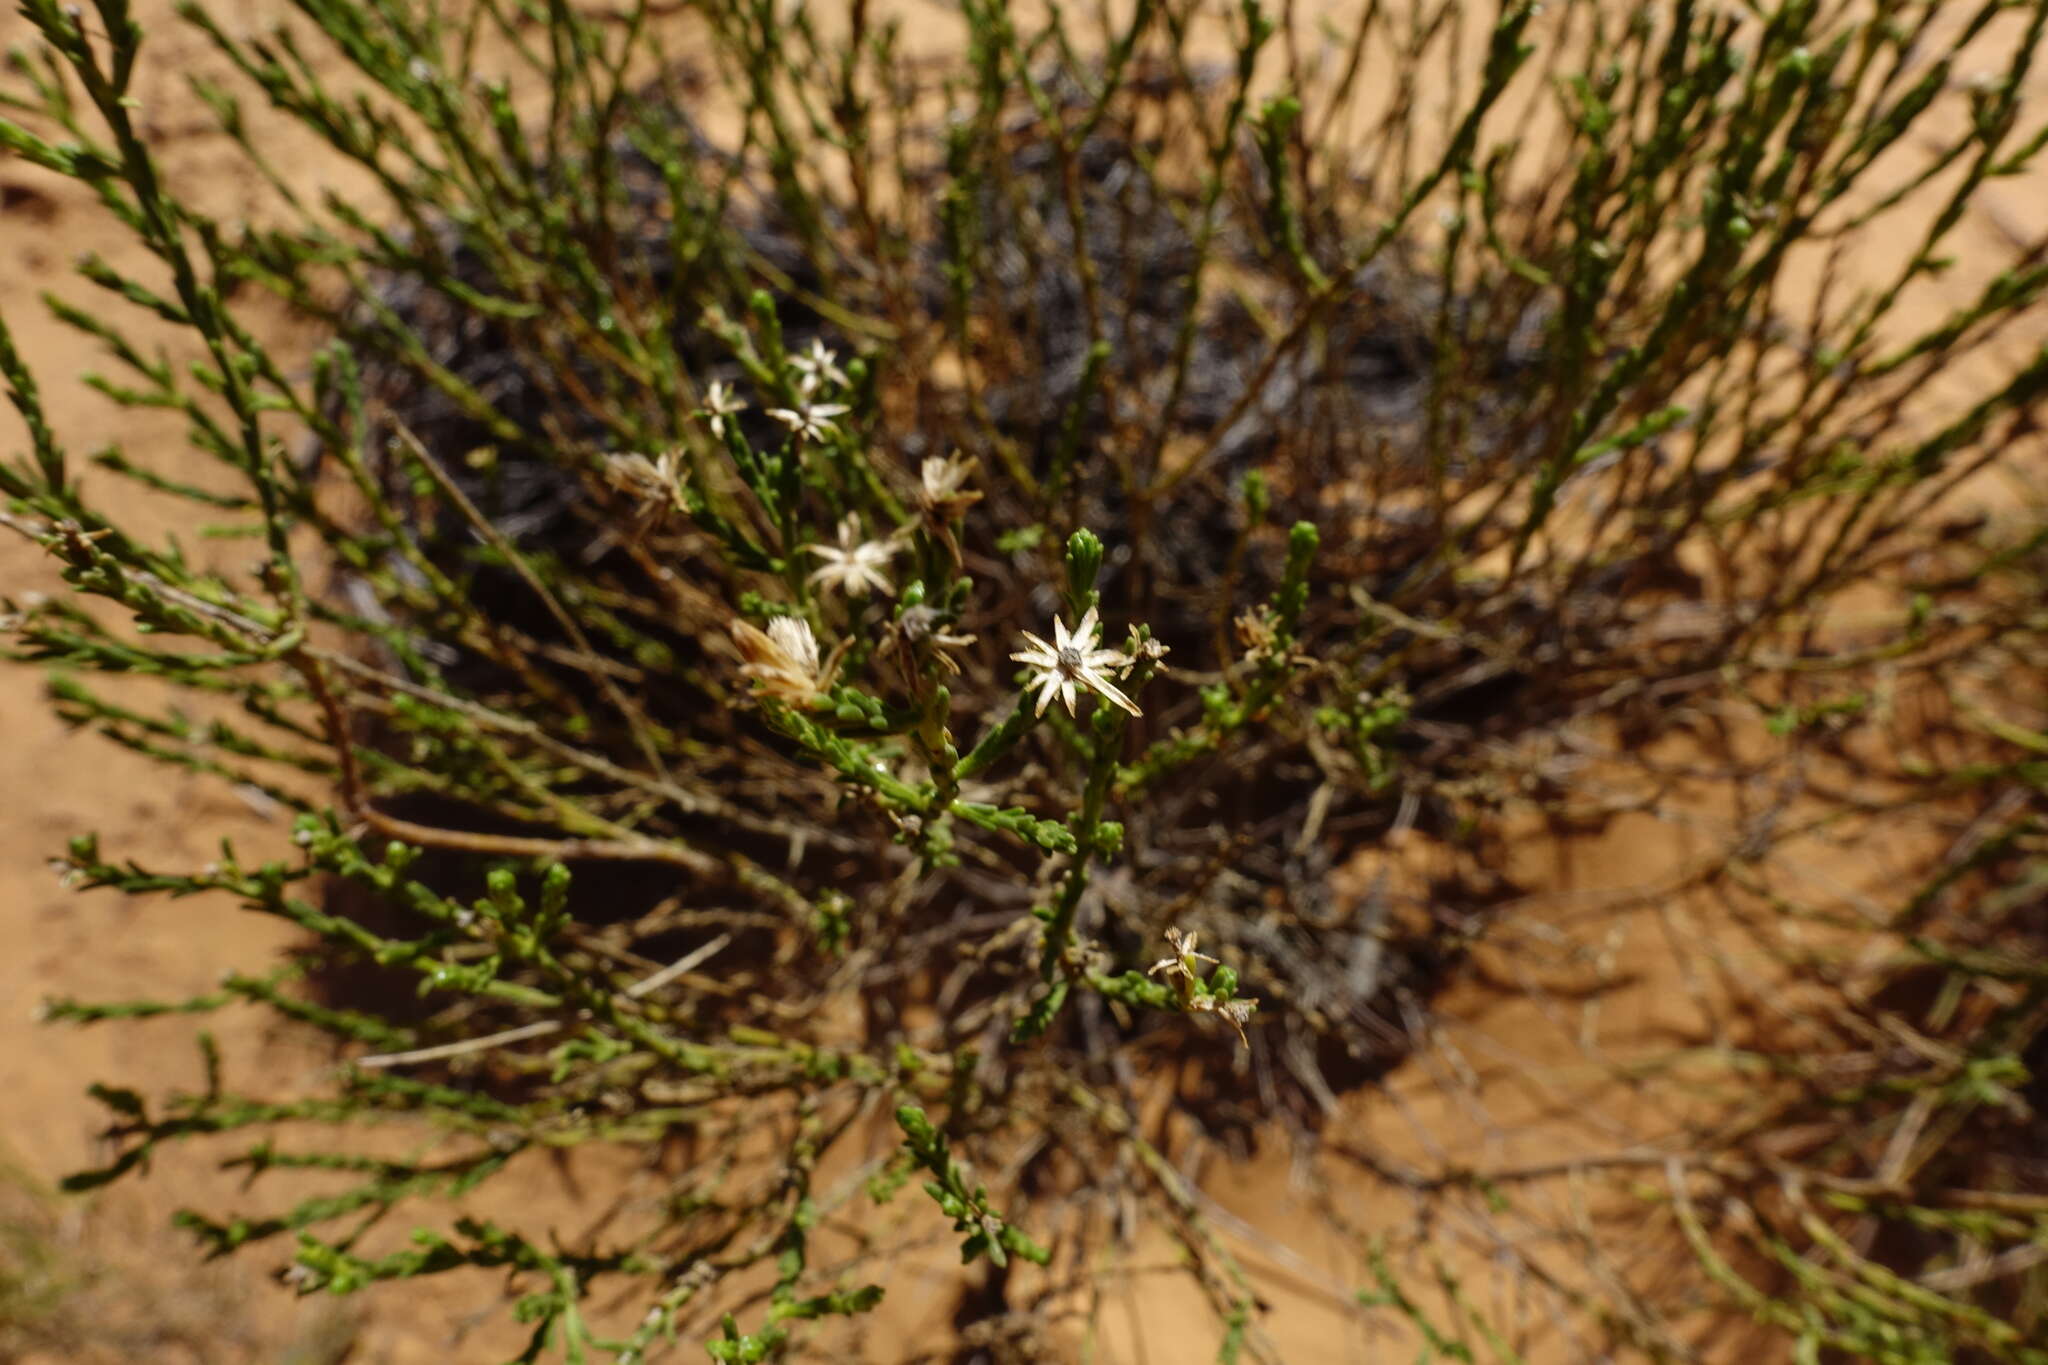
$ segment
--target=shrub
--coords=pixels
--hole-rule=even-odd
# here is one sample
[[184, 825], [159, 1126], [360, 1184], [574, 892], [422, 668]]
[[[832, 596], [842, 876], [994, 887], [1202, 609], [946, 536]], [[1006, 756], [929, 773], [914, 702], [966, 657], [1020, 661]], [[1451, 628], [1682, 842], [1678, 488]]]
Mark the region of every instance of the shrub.
[[[800, 1324], [871, 1310], [911, 1243], [863, 1234], [861, 1208], [916, 1180], [986, 1277], [967, 1317], [1008, 1351], [1055, 1350], [1051, 1310], [1091, 1275], [1084, 1252], [1116, 1209], [1167, 1231], [1217, 1315], [1221, 1358], [1269, 1357], [1251, 1279], [1136, 1113], [1169, 1073], [1177, 1112], [1206, 1134], [1321, 1125], [1341, 1094], [1422, 1046], [1429, 999], [1507, 904], [1503, 812], [1573, 795], [1571, 743], [1595, 722], [1624, 749], [1663, 734], [1676, 700], [1731, 686], [1766, 699], [1788, 733], [1837, 715], [1796, 676], [1847, 589], [1913, 586], [1957, 489], [2018, 449], [2048, 375], [2048, 353], [2007, 365], [1994, 347], [2048, 285], [2035, 243], [2002, 272], [1965, 271], [1956, 237], [1983, 185], [2026, 169], [2048, 134], [2020, 127], [2043, 6], [1854, 15], [1794, 2], [1753, 17], [1702, 9], [1372, 7], [1340, 24], [1144, 1], [1092, 25], [969, 0], [938, 57], [861, 4], [837, 31], [801, 5], [442, 6], [297, 0], [295, 26], [238, 37], [193, 3], [181, 9], [235, 73], [194, 88], [271, 193], [248, 222], [208, 217], [163, 172], [127, 96], [149, 46], [124, 0], [81, 14], [26, 0], [40, 46], [18, 57], [4, 146], [93, 187], [149, 263], [81, 262], [109, 308], [51, 305], [116, 358], [107, 397], [182, 418], [187, 449], [88, 457], [261, 550], [247, 569], [96, 511], [5, 329], [0, 356], [31, 450], [0, 472], [9, 525], [46, 548], [76, 592], [14, 606], [18, 656], [50, 667], [59, 714], [163, 761], [217, 775], [294, 812], [291, 852], [159, 871], [74, 840], [66, 875], [137, 895], [223, 892], [306, 931], [301, 956], [193, 1002], [51, 1004], [77, 1023], [253, 1002], [331, 1037], [344, 1064], [323, 1094], [148, 1096], [103, 1086], [120, 1155], [80, 1188], [132, 1171], [161, 1143], [258, 1135], [250, 1170], [344, 1172], [352, 1184], [260, 1216], [184, 1215], [210, 1252], [293, 1237], [292, 1284], [337, 1292], [468, 1267], [505, 1269], [538, 1354], [637, 1360], [692, 1332], [722, 1361], [825, 1345]], [[1893, 1184], [1918, 1241], [1845, 1257], [1858, 1286], [1751, 1284], [1680, 1188], [1674, 1207], [1711, 1277], [1813, 1349], [1877, 1350], [1904, 1313], [1934, 1346], [2022, 1358], [2003, 1316], [2038, 1319], [2038, 1198], [1929, 1232], [1920, 1190]], [[676, 1154], [670, 1193], [576, 1249], [473, 1215], [390, 1248], [369, 1230], [394, 1209], [466, 1200], [508, 1168], [583, 1143]], [[2039, 1026], [2039, 976], [1933, 937], [1913, 971], [1954, 983], [1942, 1015], [2005, 1059], [1930, 1081], [2010, 1106]], [[1346, 852], [1419, 827], [1467, 851], [1413, 906], [1331, 890]], [[1887, 626], [1889, 658], [2012, 648], [2040, 621], [1918, 607]], [[312, 133], [373, 195], [355, 199], [278, 163], [269, 122]], [[2013, 1266], [1908, 1291], [1900, 1275], [1995, 1242]], [[253, 300], [268, 295], [325, 333], [309, 356], [265, 341]], [[370, 1157], [357, 1133], [371, 1122], [440, 1134], [432, 1153]], [[1961, 567], [1942, 590], [1959, 601], [2031, 554], [2023, 540]], [[1390, 1278], [1376, 1291], [1439, 1351], [1470, 1353]], [[1765, 1247], [1795, 1277], [1831, 1226], [1816, 1214]], [[1883, 1130], [1828, 1081], [1781, 1102]], [[1917, 401], [1968, 356], [1994, 378], [1962, 396]], [[168, 323], [189, 351], [150, 351], [123, 310]], [[1851, 295], [1837, 272], [1885, 248], [1889, 273]], [[197, 712], [129, 694], [133, 673], [167, 682]], [[2040, 773], [2008, 763], [1996, 779], [2037, 810]], [[1980, 81], [1957, 73], [1993, 40], [2006, 65]], [[2022, 814], [1952, 771], [1946, 794]]]

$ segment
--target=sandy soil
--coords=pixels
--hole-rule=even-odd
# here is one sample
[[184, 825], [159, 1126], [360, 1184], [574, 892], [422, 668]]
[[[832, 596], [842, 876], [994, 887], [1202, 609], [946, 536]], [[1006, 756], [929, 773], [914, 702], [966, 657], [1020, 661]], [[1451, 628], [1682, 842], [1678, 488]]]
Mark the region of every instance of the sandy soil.
[[[83, 1091], [96, 1078], [157, 1091], [201, 1078], [189, 1019], [86, 1029], [35, 1027], [30, 1017], [46, 997], [171, 999], [207, 991], [225, 970], [262, 968], [289, 942], [277, 925], [209, 900], [141, 902], [64, 890], [43, 863], [71, 837], [96, 828], [116, 856], [176, 867], [205, 862], [225, 837], [252, 856], [283, 839], [280, 823], [211, 781], [177, 774], [54, 722], [31, 669], [0, 674], [0, 1081], [0, 1268], [21, 1228], [51, 1250], [25, 1273], [48, 1292], [40, 1330], [0, 1345], [0, 1360], [317, 1361], [396, 1362], [478, 1357], [496, 1333], [449, 1342], [494, 1293], [390, 1292], [363, 1304], [297, 1300], [269, 1279], [277, 1254], [200, 1267], [167, 1218], [179, 1206], [223, 1202], [238, 1180], [191, 1153], [170, 1153], [149, 1175], [79, 1201], [49, 1195], [59, 1176], [95, 1162], [103, 1112]], [[1438, 1046], [1383, 1087], [1342, 1100], [1343, 1145], [1392, 1169], [1530, 1168], [1620, 1154], [1684, 1119], [1685, 1101], [1635, 1083], [1621, 1066], [1629, 1056], [1715, 1035], [1729, 984], [1767, 973], [1717, 901], [1662, 891], [1741, 827], [1743, 793], [1715, 787], [1682, 790], [1594, 835], [1558, 835], [1532, 818], [1507, 874], [1536, 892], [1441, 1007]], [[1392, 1347], [1351, 1306], [1370, 1269], [1321, 1216], [1333, 1211], [1363, 1232], [1411, 1226], [1418, 1196], [1397, 1180], [1365, 1179], [1354, 1161], [1302, 1158], [1276, 1133], [1242, 1166], [1210, 1166], [1200, 1202], [1212, 1225], [1242, 1248], [1272, 1306], [1271, 1338], [1289, 1361], [1377, 1360]], [[0, 160], [0, 307], [42, 379], [57, 427], [83, 444], [176, 442], [176, 427], [112, 409], [66, 378], [99, 363], [88, 340], [45, 318], [33, 299], [45, 288], [90, 303], [94, 292], [65, 269], [83, 251], [132, 264], [138, 255], [81, 188]], [[202, 39], [168, 19], [168, 0], [137, 0], [153, 36], [142, 103], [172, 176], [226, 213], [257, 202], [182, 81], [208, 64]], [[1527, 1234], [1566, 1277], [1643, 1281], [1669, 1246], [1603, 1264], [1567, 1232], [1627, 1229], [1628, 1209], [1591, 1199], [1576, 1176], [1559, 1174], [1522, 1185]], [[1928, 846], [1897, 833], [1786, 850], [1779, 870], [1848, 900], [1906, 874]], [[1100, 1361], [1175, 1361], [1179, 1341], [1214, 1342], [1205, 1309], [1174, 1294], [1146, 1292], [1107, 1313]], [[323, 1060], [245, 1011], [211, 1021], [232, 1073], [312, 1079]], [[1487, 1227], [1452, 1216], [1428, 1243], [1444, 1263], [1474, 1273], [1473, 1295], [1526, 1293], [1527, 1277], [1487, 1270], [1503, 1263]], [[1349, 871], [1362, 893], [1384, 873], [1397, 894], [1425, 895], [1427, 868], [1451, 854], [1419, 841], [1394, 854], [1366, 851]], [[573, 1225], [587, 1189], [627, 1176], [598, 1167], [518, 1194]], [[0, 594], [17, 597], [57, 586], [32, 547], [0, 536]], [[1999, 185], [1986, 206], [1987, 233], [2039, 211], [2039, 185]], [[1570, 1329], [1538, 1329], [1524, 1345], [1553, 1360], [1580, 1358]], [[1588, 781], [1630, 782], [1643, 770], [1617, 759], [1589, 762]], [[915, 1340], [944, 1322], [912, 1311], [889, 1322], [898, 1340]], [[218, 7], [245, 23], [286, 8], [276, 0], [245, 0]], [[1658, 760], [1676, 767], [1698, 751], [1682, 728]], [[149, 518], [157, 509], [115, 486], [104, 501]], [[0, 413], [0, 451], [20, 448], [13, 412]], [[1162, 1262], [1170, 1249], [1143, 1245], [1125, 1253], [1133, 1263]], [[14, 41], [25, 24], [0, 17], [0, 41]], [[322, 162], [306, 160], [306, 179], [321, 182]], [[1733, 1338], [1708, 1354], [1734, 1359]]]

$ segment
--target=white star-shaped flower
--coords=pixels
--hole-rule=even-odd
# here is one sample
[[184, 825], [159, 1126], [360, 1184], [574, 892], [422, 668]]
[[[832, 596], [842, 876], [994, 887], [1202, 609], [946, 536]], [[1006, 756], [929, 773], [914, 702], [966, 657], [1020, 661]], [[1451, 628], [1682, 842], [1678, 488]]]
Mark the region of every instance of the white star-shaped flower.
[[851, 410], [844, 404], [814, 403], [805, 398], [794, 409], [776, 408], [766, 410], [768, 416], [782, 423], [801, 439], [818, 442], [837, 430], [832, 419]]
[[899, 547], [893, 540], [860, 541], [859, 521], [850, 514], [838, 525], [838, 546], [811, 544], [802, 547], [826, 562], [809, 576], [812, 583], [833, 588], [850, 597], [864, 596], [871, 591], [879, 591], [886, 596], [893, 596], [894, 586], [882, 571]]
[[746, 409], [747, 404], [735, 396], [732, 387], [721, 381], [714, 381], [708, 388], [703, 399], [703, 411], [708, 414], [707, 424], [714, 435], [723, 440], [727, 419]]
[[830, 382], [842, 388], [849, 387], [850, 379], [836, 366], [837, 353], [824, 346], [821, 340], [813, 338], [808, 351], [789, 357], [789, 367], [801, 374], [800, 388], [807, 396], [822, 382]]
[[1096, 609], [1091, 606], [1071, 633], [1058, 617], [1054, 623], [1055, 640], [1050, 643], [1029, 631], [1021, 633], [1032, 648], [1011, 654], [1010, 658], [1038, 671], [1028, 686], [1039, 689], [1035, 713], [1042, 716], [1053, 697], [1059, 696], [1071, 715], [1076, 713], [1077, 687], [1086, 687], [1135, 717], [1142, 714], [1137, 706], [1114, 685], [1106, 670], [1126, 671], [1133, 660], [1119, 650], [1098, 648], [1099, 626]]

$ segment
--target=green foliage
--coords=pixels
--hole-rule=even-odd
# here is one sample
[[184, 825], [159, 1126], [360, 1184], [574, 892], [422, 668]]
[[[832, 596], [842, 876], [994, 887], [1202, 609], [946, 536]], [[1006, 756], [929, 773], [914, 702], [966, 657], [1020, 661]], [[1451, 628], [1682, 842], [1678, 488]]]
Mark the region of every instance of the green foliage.
[[[1357, 847], [1422, 827], [1485, 852], [1518, 801], [1561, 810], [1589, 721], [1641, 743], [1670, 732], [1669, 696], [1740, 697], [1786, 745], [1829, 745], [1879, 723], [1885, 693], [1862, 672], [2039, 662], [2039, 519], [1997, 543], [1938, 535], [1937, 513], [1973, 474], [2016, 466], [2048, 381], [2048, 352], [2002, 360], [1993, 343], [2048, 290], [2035, 250], [1957, 292], [1967, 208], [2048, 146], [2021, 102], [2048, 6], [1988, 4], [1945, 29], [1931, 4], [1870, 16], [1832, 7], [1372, 6], [1329, 34], [1249, 0], [1222, 16], [1232, 60], [1211, 66], [1200, 7], [1144, 0], [1099, 23], [966, 3], [957, 50], [934, 62], [864, 5], [833, 35], [802, 5], [468, 5], [295, 0], [292, 24], [243, 33], [190, 2], [178, 11], [222, 67], [193, 88], [266, 202], [247, 222], [215, 217], [163, 165], [135, 95], [155, 44], [125, 0], [23, 0], [34, 42], [9, 68], [0, 149], [90, 189], [134, 251], [78, 265], [101, 306], [49, 305], [110, 358], [92, 389], [179, 426], [182, 448], [67, 450], [9, 320], [0, 317], [0, 369], [29, 446], [0, 465], [1, 523], [44, 549], [68, 593], [7, 603], [8, 657], [46, 670], [63, 721], [292, 813], [290, 847], [169, 871], [111, 859], [82, 831], [57, 863], [68, 882], [140, 896], [222, 895], [303, 932], [293, 963], [184, 1001], [49, 1002], [49, 1019], [84, 1026], [253, 1005], [329, 1041], [338, 1064], [314, 1094], [238, 1095], [204, 1042], [205, 1092], [164, 1098], [102, 1084], [111, 1156], [71, 1187], [104, 1186], [177, 1142], [239, 1142], [238, 1169], [332, 1179], [269, 1213], [180, 1215], [209, 1255], [289, 1237], [302, 1293], [485, 1270], [506, 1277], [530, 1358], [641, 1360], [690, 1340], [723, 1362], [831, 1351], [833, 1322], [876, 1309], [870, 1213], [915, 1170], [1000, 1299], [1016, 1257], [1099, 1288], [1086, 1246], [1042, 1247], [1015, 1226], [1087, 1228], [1094, 1202], [1169, 1235], [1215, 1314], [1220, 1359], [1275, 1359], [1247, 1274], [1135, 1118], [1161, 1079], [1193, 1131], [1242, 1130], [1242, 1106], [1310, 1131], [1336, 1092], [1426, 1043], [1427, 1001], [1510, 897], [1498, 886], [1437, 886], [1417, 925], [1325, 895], [1329, 869]], [[1954, 1140], [1981, 1113], [2031, 1134], [2040, 1029], [2040, 720], [1970, 699], [1970, 763], [1905, 772], [1920, 799], [1968, 805], [1973, 839], [1889, 922], [1879, 986], [1932, 987], [1922, 1016], [1854, 991], [1827, 1043], [1876, 1081], [1781, 1057], [1763, 1131], [1836, 1132], [1811, 1163], [1688, 1151], [1750, 1219], [1709, 1229], [1681, 1178], [1667, 1206], [1726, 1300], [1816, 1353], [2038, 1360], [2042, 1213]], [[572, 1243], [448, 1207], [581, 1144], [690, 1154], [659, 1197]], [[1373, 1297], [1439, 1359], [1514, 1354], [1447, 1282], [1457, 1330], [1439, 1328], [1380, 1259]], [[1879, 584], [1908, 603], [1854, 650], [1815, 645], [1845, 589]], [[1906, 252], [1866, 290], [1795, 287], [1874, 236]], [[314, 139], [359, 196], [281, 164], [268, 124]], [[1664, 1328], [1556, 1290], [1616, 1341], [1663, 1351]], [[99, 498], [117, 479], [200, 537], [193, 549]], [[308, 354], [264, 340], [258, 297], [325, 335]], [[1911, 1275], [1871, 1252], [1873, 1220], [1909, 1230]], [[411, 1135], [412, 1156], [366, 1156], [369, 1125]], [[1961, 82], [1980, 38], [1998, 38], [2002, 71]], [[1925, 1066], [1860, 1053], [1904, 1029]], [[1874, 175], [1915, 146], [1932, 149], [1905, 184]], [[1908, 409], [1963, 361], [1960, 397]], [[1893, 1145], [1881, 1182], [1855, 1155]]]
[[963, 1264], [983, 1255], [1000, 1268], [1011, 1254], [1044, 1266], [1051, 1254], [990, 1207], [985, 1186], [969, 1184], [967, 1175], [950, 1153], [947, 1135], [932, 1125], [922, 1109], [913, 1104], [898, 1108], [895, 1119], [905, 1134], [905, 1149], [912, 1159], [935, 1177], [923, 1186], [945, 1215], [953, 1219], [955, 1231], [968, 1234], [960, 1247]]

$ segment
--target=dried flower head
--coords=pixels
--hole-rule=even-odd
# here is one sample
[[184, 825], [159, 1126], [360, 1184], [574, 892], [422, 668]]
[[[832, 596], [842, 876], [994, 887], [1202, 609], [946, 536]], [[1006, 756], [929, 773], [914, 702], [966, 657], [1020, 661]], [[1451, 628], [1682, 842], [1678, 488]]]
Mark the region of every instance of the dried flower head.
[[773, 408], [767, 410], [767, 416], [787, 426], [800, 439], [817, 442], [838, 431], [832, 419], [851, 411], [845, 404], [815, 403], [805, 398], [795, 408]]
[[605, 475], [615, 486], [645, 501], [676, 502], [681, 470], [677, 452], [670, 450], [652, 459], [638, 452], [612, 454], [605, 457]]
[[1279, 620], [1267, 607], [1242, 613], [1234, 619], [1235, 634], [1244, 652], [1244, 661], [1254, 665], [1297, 666], [1310, 661], [1310, 656], [1295, 647], [1293, 642], [1282, 638]]
[[1035, 713], [1042, 716], [1053, 697], [1059, 696], [1071, 715], [1076, 713], [1077, 687], [1085, 687], [1134, 716], [1142, 714], [1137, 706], [1112, 683], [1107, 670], [1125, 671], [1133, 661], [1121, 651], [1098, 648], [1099, 624], [1096, 609], [1091, 606], [1071, 633], [1058, 617], [1054, 623], [1055, 640], [1050, 643], [1028, 631], [1022, 633], [1031, 648], [1011, 654], [1012, 659], [1038, 671], [1028, 685], [1039, 690]]
[[1199, 985], [1198, 961], [1220, 966], [1218, 958], [1198, 951], [1198, 934], [1170, 927], [1164, 932], [1172, 954], [1147, 968], [1147, 975], [1166, 975], [1172, 982], [1183, 1008], [1188, 1011], [1214, 1013], [1231, 1025], [1244, 1045], [1249, 1046], [1245, 1025], [1256, 1011], [1258, 1001], [1250, 998], [1219, 998], [1220, 993]]
[[1265, 611], [1247, 611], [1238, 615], [1234, 621], [1235, 634], [1239, 643], [1250, 655], [1259, 656], [1271, 651], [1276, 639], [1274, 622]]
[[967, 488], [965, 483], [977, 467], [977, 461], [963, 457], [958, 451], [947, 457], [930, 456], [921, 463], [919, 496], [921, 505], [936, 516], [955, 516], [983, 496], [981, 492]]
[[959, 664], [945, 651], [971, 646], [977, 639], [975, 635], [947, 631], [942, 627], [942, 614], [931, 606], [919, 605], [905, 609], [894, 624], [895, 633], [906, 648], [929, 643], [932, 655], [947, 672], [957, 675], [960, 671]]
[[805, 705], [823, 695], [826, 671], [820, 661], [818, 646], [807, 621], [800, 617], [784, 615], [773, 618], [765, 632], [736, 617], [730, 631], [743, 660], [740, 672], [756, 682], [760, 693], [794, 705]]
[[1135, 663], [1142, 661], [1156, 666], [1170, 651], [1169, 646], [1133, 625], [1124, 652]]
[[722, 381], [715, 381], [707, 387], [702, 406], [708, 427], [717, 438], [724, 439], [727, 419], [746, 409], [748, 405], [736, 397], [732, 388]]
[[865, 596], [872, 590], [893, 596], [894, 586], [882, 571], [899, 548], [893, 539], [861, 541], [858, 518], [850, 514], [838, 525], [838, 546], [812, 544], [802, 547], [826, 562], [809, 577], [814, 584], [834, 589], [850, 597]]
[[1245, 1025], [1256, 1012], [1258, 1000], [1247, 998], [1238, 998], [1220, 1002], [1210, 995], [1197, 995], [1190, 1000], [1188, 1007], [1191, 1011], [1214, 1013], [1231, 1025], [1238, 1035], [1242, 1045], [1249, 1046]]
[[1202, 960], [1216, 965], [1219, 959], [1197, 951], [1199, 932], [1184, 932], [1176, 927], [1169, 927], [1164, 933], [1173, 954], [1156, 962], [1147, 969], [1147, 976], [1164, 973], [1191, 981], [1195, 975], [1195, 963]]
[[849, 377], [836, 365], [836, 352], [824, 346], [820, 339], [814, 337], [807, 351], [789, 357], [788, 365], [800, 375], [799, 386], [802, 393], [809, 395], [823, 382], [829, 382], [843, 388], [850, 385]]

